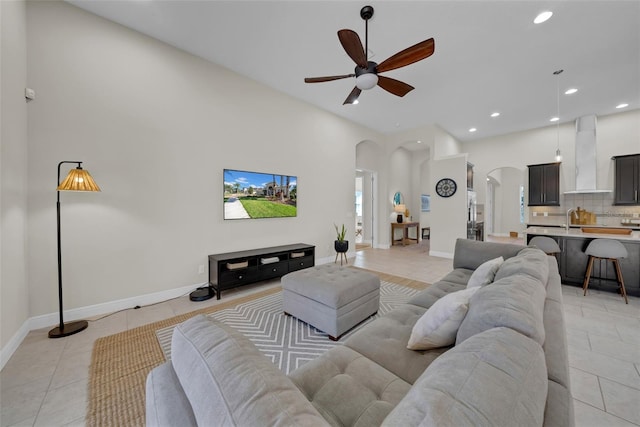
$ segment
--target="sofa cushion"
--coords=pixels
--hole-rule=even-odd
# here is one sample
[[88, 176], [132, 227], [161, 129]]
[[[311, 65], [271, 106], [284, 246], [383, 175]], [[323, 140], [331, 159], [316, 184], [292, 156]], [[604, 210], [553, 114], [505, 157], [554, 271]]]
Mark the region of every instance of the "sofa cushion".
[[384, 367], [388, 370], [411, 385], [422, 373], [430, 363], [449, 347], [445, 347], [423, 351], [414, 351], [406, 348], [413, 326], [426, 311], [424, 308], [409, 304], [405, 304], [398, 307], [359, 330], [346, 340], [344, 345], [356, 351], [377, 364]]
[[[561, 279], [558, 271], [557, 262], [554, 257], [549, 257], [549, 279], [544, 309], [544, 322], [546, 338], [543, 347], [545, 353], [549, 379], [557, 382], [569, 388], [569, 370], [567, 356], [568, 347], [565, 328], [564, 314], [562, 300], [562, 290], [559, 284]], [[560, 328], [558, 325], [564, 325]]]
[[413, 350], [426, 350], [440, 347], [453, 345], [455, 343], [457, 331], [467, 312], [469, 300], [473, 294], [480, 288], [473, 287], [448, 294], [437, 301], [418, 320], [412, 329], [411, 335], [408, 342], [407, 348]]
[[400, 403], [383, 422], [382, 426], [457, 426], [542, 426], [548, 387], [544, 355], [540, 346], [534, 341], [508, 328], [496, 328], [478, 334], [444, 354], [431, 364]]
[[[430, 308], [436, 301], [450, 293], [465, 289], [468, 280], [472, 273], [472, 270], [458, 269], [451, 272], [441, 280], [430, 286], [426, 289], [420, 292], [411, 298], [408, 303], [422, 307], [426, 309]], [[447, 278], [453, 278], [455, 281], [444, 280]]]
[[519, 274], [526, 274], [535, 278], [543, 284], [547, 283], [549, 271], [548, 256], [538, 248], [528, 247], [521, 250], [517, 256], [508, 259], [500, 266], [495, 276], [496, 281], [502, 278]]
[[310, 361], [288, 375], [323, 417], [333, 426], [364, 426], [380, 425], [389, 412], [397, 405], [410, 389], [410, 385], [393, 374], [350, 348], [343, 346], [339, 346]]
[[519, 274], [505, 277], [479, 289], [471, 298], [467, 314], [459, 328], [456, 341], [457, 345], [474, 335], [489, 329], [503, 326], [513, 329], [543, 345], [545, 338], [543, 315], [546, 292], [544, 287], [539, 281], [532, 277], [524, 274]]
[[504, 261], [503, 257], [501, 256], [485, 262], [478, 267], [472, 274], [467, 283], [467, 288], [478, 287], [484, 286], [494, 281], [495, 275], [498, 270], [500, 266]]
[[298, 425], [321, 426], [327, 423], [291, 381], [242, 334], [223, 324], [199, 315], [175, 327], [172, 339], [172, 364], [181, 385], [190, 402], [198, 425], [271, 425], [275, 426]]

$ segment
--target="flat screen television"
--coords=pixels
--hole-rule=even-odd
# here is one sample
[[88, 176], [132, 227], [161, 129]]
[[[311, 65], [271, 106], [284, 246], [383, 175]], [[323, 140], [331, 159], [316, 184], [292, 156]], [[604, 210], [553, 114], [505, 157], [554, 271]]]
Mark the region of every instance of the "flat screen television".
[[224, 188], [223, 192], [224, 202], [224, 220], [286, 217], [297, 217], [297, 177], [293, 176], [228, 169], [223, 169]]

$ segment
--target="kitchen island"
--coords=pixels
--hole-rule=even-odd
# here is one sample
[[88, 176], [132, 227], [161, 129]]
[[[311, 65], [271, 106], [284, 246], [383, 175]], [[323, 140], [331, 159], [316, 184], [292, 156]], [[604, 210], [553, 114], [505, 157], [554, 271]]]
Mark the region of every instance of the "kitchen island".
[[[527, 244], [535, 236], [545, 236], [553, 238], [559, 245], [561, 253], [556, 255], [563, 284], [582, 286], [583, 284], [589, 258], [584, 252], [591, 241], [598, 238], [605, 238], [618, 240], [624, 245], [628, 252], [628, 257], [620, 260], [620, 266], [628, 295], [640, 296], [640, 231], [632, 230], [630, 234], [587, 233], [578, 228], [572, 228], [568, 229], [557, 227], [530, 227], [525, 230]], [[617, 292], [618, 286], [615, 280], [615, 272], [612, 262], [596, 261], [593, 267], [592, 278], [588, 288], [613, 292]]]

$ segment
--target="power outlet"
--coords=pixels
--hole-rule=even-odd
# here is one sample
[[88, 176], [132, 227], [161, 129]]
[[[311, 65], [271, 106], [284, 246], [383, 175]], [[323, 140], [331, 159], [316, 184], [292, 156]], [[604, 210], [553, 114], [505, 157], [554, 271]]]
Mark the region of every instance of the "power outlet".
[[533, 212], [533, 216], [536, 217], [537, 217], [537, 212]]
[[199, 265], [198, 268], [198, 274], [204, 274], [205, 272], [205, 265]]
[[548, 212], [544, 212], [544, 217], [548, 217]]

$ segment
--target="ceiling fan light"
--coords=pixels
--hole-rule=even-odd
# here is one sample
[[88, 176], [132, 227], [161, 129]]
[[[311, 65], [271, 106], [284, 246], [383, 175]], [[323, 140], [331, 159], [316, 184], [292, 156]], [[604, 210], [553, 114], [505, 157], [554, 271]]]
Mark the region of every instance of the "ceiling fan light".
[[367, 90], [372, 88], [376, 86], [378, 82], [378, 75], [371, 73], [360, 74], [356, 79], [356, 86], [361, 90]]
[[544, 22], [548, 20], [553, 14], [553, 12], [549, 11], [544, 11], [537, 15], [533, 22], [535, 23], [533, 24], [539, 24]]

